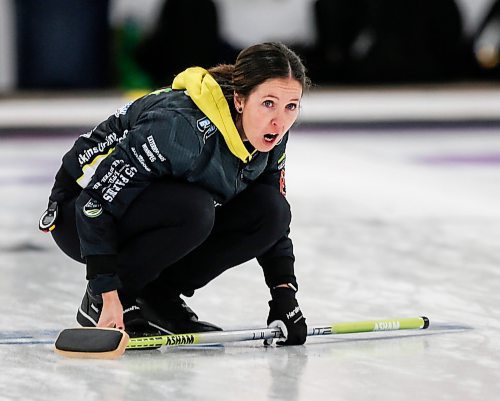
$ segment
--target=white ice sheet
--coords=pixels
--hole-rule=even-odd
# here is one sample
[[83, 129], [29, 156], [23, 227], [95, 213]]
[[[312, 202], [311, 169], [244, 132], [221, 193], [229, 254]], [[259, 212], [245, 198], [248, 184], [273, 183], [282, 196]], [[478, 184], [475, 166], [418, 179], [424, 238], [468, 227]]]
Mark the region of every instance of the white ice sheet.
[[[297, 258], [296, 271], [300, 285], [299, 300], [309, 323], [322, 323], [426, 315], [432, 320], [429, 331], [403, 332], [311, 338], [305, 346], [282, 348], [264, 348], [260, 342], [229, 344], [225, 346], [129, 352], [118, 361], [67, 360], [53, 353], [51, 342], [59, 329], [75, 325], [74, 316], [85, 286], [83, 267], [60, 254], [50, 237], [37, 231], [37, 220], [43, 208], [61, 157], [73, 139], [0, 139], [0, 400], [63, 400], [247, 400], [425, 400], [494, 400], [500, 391], [499, 291], [500, 277], [500, 163], [486, 155], [500, 155], [500, 136], [492, 130], [455, 130], [364, 132], [295, 131], [291, 137], [287, 159], [287, 188], [293, 212], [292, 234]], [[259, 266], [253, 261], [228, 272], [195, 294], [187, 303], [201, 316], [226, 328], [260, 327], [266, 320], [268, 295]]]

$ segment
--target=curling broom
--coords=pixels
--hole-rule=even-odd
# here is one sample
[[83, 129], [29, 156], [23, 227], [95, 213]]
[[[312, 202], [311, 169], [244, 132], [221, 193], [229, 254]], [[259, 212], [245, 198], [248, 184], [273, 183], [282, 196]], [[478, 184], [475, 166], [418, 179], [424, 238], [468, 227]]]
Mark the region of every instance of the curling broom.
[[[283, 337], [282, 331], [277, 327], [255, 329], [178, 334], [145, 337], [129, 338], [128, 334], [122, 330], [106, 328], [74, 328], [62, 330], [55, 343], [55, 352], [66, 357], [81, 358], [115, 359], [119, 357], [128, 349], [138, 349], [157, 348], [163, 346], [182, 346], [208, 344], [217, 344], [241, 341], [279, 339]], [[313, 326], [308, 328], [307, 336], [312, 336], [369, 332], [404, 330], [413, 329], [426, 329], [429, 325], [429, 319], [425, 317], [393, 319], [340, 323], [335, 323], [322, 326]]]

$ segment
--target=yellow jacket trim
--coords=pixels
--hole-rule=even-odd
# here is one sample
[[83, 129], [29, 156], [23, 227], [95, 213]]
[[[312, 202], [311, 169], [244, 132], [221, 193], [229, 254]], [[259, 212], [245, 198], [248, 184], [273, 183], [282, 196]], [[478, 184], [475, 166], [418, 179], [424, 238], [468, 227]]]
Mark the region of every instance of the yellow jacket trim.
[[176, 76], [172, 84], [172, 88], [178, 90], [187, 90], [187, 92], [198, 108], [203, 112], [220, 131], [231, 153], [241, 160], [246, 163], [250, 161], [252, 156], [245, 147], [232, 118], [229, 106], [219, 85], [206, 69], [199, 67], [191, 67]]
[[82, 169], [83, 174], [76, 181], [80, 187], [85, 188], [91, 180], [96, 170], [99, 165], [107, 156], [113, 152], [115, 148], [110, 148], [108, 152], [104, 154], [99, 155], [92, 160], [92, 162], [83, 166]]

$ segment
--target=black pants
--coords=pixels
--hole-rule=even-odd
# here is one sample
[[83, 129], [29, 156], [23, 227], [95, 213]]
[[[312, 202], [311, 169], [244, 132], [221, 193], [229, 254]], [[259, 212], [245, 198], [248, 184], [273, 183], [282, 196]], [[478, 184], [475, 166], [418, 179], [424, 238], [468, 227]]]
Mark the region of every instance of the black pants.
[[[226, 270], [263, 254], [287, 233], [291, 217], [289, 204], [276, 188], [268, 185], [254, 184], [225, 205], [215, 208], [212, 196], [200, 187], [186, 183], [163, 180], [152, 183], [130, 206], [117, 225], [119, 254], [118, 259], [118, 273], [123, 285], [123, 292], [133, 296], [181, 294], [192, 295], [195, 290], [202, 287]], [[53, 238], [59, 247], [70, 257], [83, 263], [75, 221], [75, 198], [60, 207], [60, 212]]]

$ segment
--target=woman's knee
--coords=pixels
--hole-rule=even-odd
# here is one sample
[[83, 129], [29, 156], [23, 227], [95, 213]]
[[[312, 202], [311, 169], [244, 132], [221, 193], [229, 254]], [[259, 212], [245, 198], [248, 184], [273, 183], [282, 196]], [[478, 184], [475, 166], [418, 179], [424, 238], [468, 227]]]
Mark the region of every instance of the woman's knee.
[[188, 183], [174, 183], [173, 185], [169, 185], [167, 193], [163, 196], [163, 202], [160, 200], [161, 207], [165, 208], [163, 214], [166, 215], [166, 219], [169, 223], [173, 219], [177, 227], [184, 227], [185, 231], [189, 232], [190, 236], [195, 237], [206, 238], [210, 233], [213, 227], [215, 216], [213, 197], [204, 189]]
[[55, 228], [51, 233], [53, 239], [58, 247], [68, 256], [78, 262], [84, 263], [84, 259], [81, 257], [79, 236], [76, 228], [75, 209], [75, 199], [70, 200], [59, 204], [58, 216], [56, 222]]
[[186, 195], [179, 210], [180, 214], [179, 216], [182, 221], [182, 223], [189, 231], [192, 236], [196, 234], [201, 238], [206, 238], [212, 230], [215, 218], [215, 210], [213, 198], [208, 192], [200, 188], [194, 188], [194, 190], [190, 191]]

